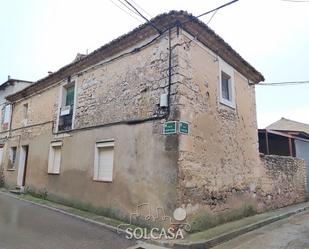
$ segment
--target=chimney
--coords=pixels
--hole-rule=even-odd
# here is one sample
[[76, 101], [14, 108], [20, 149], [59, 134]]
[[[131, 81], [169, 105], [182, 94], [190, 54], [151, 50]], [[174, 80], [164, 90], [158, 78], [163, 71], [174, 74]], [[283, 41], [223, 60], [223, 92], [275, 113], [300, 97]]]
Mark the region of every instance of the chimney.
[[8, 81], [12, 78], [10, 77], [12, 76], [8, 75]]

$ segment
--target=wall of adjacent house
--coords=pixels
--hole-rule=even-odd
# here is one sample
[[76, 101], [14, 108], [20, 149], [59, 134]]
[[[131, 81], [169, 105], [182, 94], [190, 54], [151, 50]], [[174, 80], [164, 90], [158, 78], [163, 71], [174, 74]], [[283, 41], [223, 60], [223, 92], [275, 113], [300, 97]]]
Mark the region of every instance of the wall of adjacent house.
[[[54, 198], [68, 201], [80, 205], [89, 205], [116, 209], [115, 213], [119, 215], [123, 212], [135, 211], [137, 205], [141, 203], [149, 203], [155, 208], [164, 208], [168, 211], [173, 211], [177, 204], [177, 176], [178, 140], [177, 136], [164, 136], [162, 132], [163, 124], [161, 120], [145, 122], [138, 124], [127, 124], [107, 125], [111, 122], [140, 119], [154, 116], [158, 108], [160, 94], [167, 93], [168, 79], [168, 38], [164, 36], [151, 45], [136, 53], [71, 76], [76, 85], [76, 95], [74, 127], [77, 130], [62, 134], [53, 134], [53, 126], [57, 125], [57, 118], [59, 110], [61, 88], [66, 79], [55, 86], [25, 99], [14, 104], [14, 110], [12, 128], [12, 134], [7, 144], [7, 148], [18, 146], [15, 170], [9, 171], [5, 170], [6, 183], [11, 186], [16, 185], [21, 145], [29, 145], [29, 151], [26, 178], [26, 186], [36, 191], [45, 191]], [[99, 182], [93, 180], [96, 142], [104, 140], [114, 140], [114, 174], [112, 182]], [[48, 174], [48, 160], [51, 141], [62, 141], [60, 174]], [[28, 104], [28, 118], [25, 126], [23, 114], [24, 104]], [[177, 106], [172, 106], [171, 117], [177, 115]], [[9, 154], [7, 149], [4, 161], [6, 165], [9, 161]], [[172, 88], [172, 99], [174, 99], [175, 89], [175, 84]], [[177, 62], [177, 55], [173, 53], [173, 62]]]
[[309, 192], [309, 181], [308, 183], [309, 177], [309, 142], [301, 140], [295, 139], [295, 143], [296, 157], [300, 158], [305, 160], [306, 168], [307, 187], [307, 191]]
[[[2, 111], [8, 103], [8, 102], [5, 98], [10, 95], [22, 90], [31, 84], [27, 82], [17, 81], [12, 85], [9, 85], [0, 91], [0, 121], [2, 121], [4, 117], [1, 116], [5, 114]], [[0, 129], [0, 140], [3, 138], [5, 138], [7, 134], [3, 133], [6, 132], [9, 128], [9, 123], [5, 126], [1, 125], [3, 124], [1, 122]], [[9, 118], [11, 114], [12, 113], [9, 113]], [[6, 129], [4, 128], [7, 127]], [[1, 133], [2, 131], [2, 135]]]

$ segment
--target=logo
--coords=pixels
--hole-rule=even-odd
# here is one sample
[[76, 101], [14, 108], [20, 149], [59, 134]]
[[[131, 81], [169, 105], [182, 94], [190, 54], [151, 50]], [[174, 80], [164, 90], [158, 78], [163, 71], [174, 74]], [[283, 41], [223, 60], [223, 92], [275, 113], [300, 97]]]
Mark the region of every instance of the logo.
[[[124, 232], [127, 239], [134, 239], [138, 240], [142, 239], [163, 240], [167, 240], [184, 239], [184, 233], [189, 232], [191, 228], [190, 224], [185, 222], [187, 215], [186, 210], [182, 208], [176, 208], [173, 213], [173, 217], [166, 215], [164, 208], [160, 207], [152, 208], [149, 203], [144, 203], [137, 205], [135, 212], [131, 213], [130, 216], [129, 223], [121, 224], [117, 226], [117, 232], [120, 233]], [[133, 225], [137, 223], [141, 224], [145, 227], [137, 227]], [[162, 224], [159, 226], [153, 226], [153, 224]]]

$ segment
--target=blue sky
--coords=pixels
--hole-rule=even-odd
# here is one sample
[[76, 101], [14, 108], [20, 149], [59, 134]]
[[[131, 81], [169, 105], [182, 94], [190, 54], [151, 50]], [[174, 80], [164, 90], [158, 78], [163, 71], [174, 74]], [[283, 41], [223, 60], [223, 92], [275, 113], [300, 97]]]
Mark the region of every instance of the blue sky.
[[[35, 81], [47, 75], [47, 71], [55, 71], [66, 64], [72, 61], [77, 53], [90, 52], [117, 37], [131, 30], [143, 22], [133, 18], [118, 8], [109, 0], [89, 0], [85, 1], [61, 0], [0, 0], [0, 82], [6, 81], [7, 75], [16, 78]], [[309, 55], [308, 51], [309, 37], [309, 2], [298, 3], [279, 0], [241, 0], [236, 3], [217, 12], [209, 25], [243, 57], [264, 75], [267, 82], [309, 80]], [[256, 90], [258, 121], [260, 128], [283, 117], [309, 123], [309, 84], [303, 85], [273, 87], [269, 86], [257, 86]], [[218, 6], [226, 2], [221, 0], [197, 0], [193, 1], [181, 0], [158, 1], [133, 0], [153, 16], [174, 9], [183, 9], [196, 15]], [[206, 23], [211, 16], [205, 16], [200, 19]], [[118, 0], [112, 0], [120, 6]]]

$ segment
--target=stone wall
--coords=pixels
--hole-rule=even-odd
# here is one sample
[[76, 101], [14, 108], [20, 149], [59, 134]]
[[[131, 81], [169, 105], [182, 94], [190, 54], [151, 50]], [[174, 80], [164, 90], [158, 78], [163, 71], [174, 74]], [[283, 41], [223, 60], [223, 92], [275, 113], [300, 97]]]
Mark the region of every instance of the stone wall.
[[[77, 87], [78, 91], [76, 105], [75, 128], [79, 128], [113, 122], [145, 118], [155, 116], [158, 109], [160, 94], [167, 93], [168, 79], [169, 56], [168, 47], [168, 36], [165, 34], [162, 38], [152, 45], [143, 49], [143, 51], [137, 54], [129, 55], [124, 58], [113, 63], [106, 63], [85, 73], [81, 73], [77, 79]], [[177, 63], [177, 54], [173, 52], [172, 59], [173, 66]], [[172, 86], [172, 95], [176, 88]]]
[[261, 189], [257, 191], [258, 204], [258, 208], [262, 210], [270, 208], [276, 208], [285, 206], [304, 201], [307, 195], [306, 190], [306, 172], [305, 161], [297, 158], [291, 157], [272, 155], [265, 155], [261, 154], [261, 161], [263, 169], [263, 173], [260, 179]]
[[220, 71], [219, 58], [203, 45], [183, 33], [181, 37], [183, 45], [179, 49], [179, 73], [183, 77], [178, 90], [180, 97], [180, 119], [190, 123], [190, 131], [188, 135], [180, 135], [179, 178], [179, 203], [185, 207], [189, 213], [204, 208], [208, 209], [212, 212], [220, 212], [239, 208], [246, 203], [254, 205], [255, 200], [251, 198], [250, 191], [256, 188], [259, 163], [258, 143], [255, 104], [255, 91], [254, 86], [250, 86], [247, 79], [234, 69], [236, 108], [223, 105], [219, 100], [219, 79]]
[[178, 50], [179, 56], [179, 87], [178, 85], [180, 119], [189, 122], [190, 130], [188, 135], [179, 134], [179, 169], [178, 200], [180, 205], [187, 209], [187, 213], [194, 215], [202, 210], [216, 214], [224, 212], [230, 212], [243, 209], [244, 206], [248, 205], [260, 212], [270, 208], [276, 208], [305, 200], [305, 174], [303, 161], [293, 158], [286, 158], [266, 156], [261, 161], [258, 150], [258, 141], [256, 115], [255, 90], [254, 86], [248, 84], [248, 80], [234, 69], [235, 89], [235, 109], [220, 103], [219, 90], [220, 58], [183, 32]]

